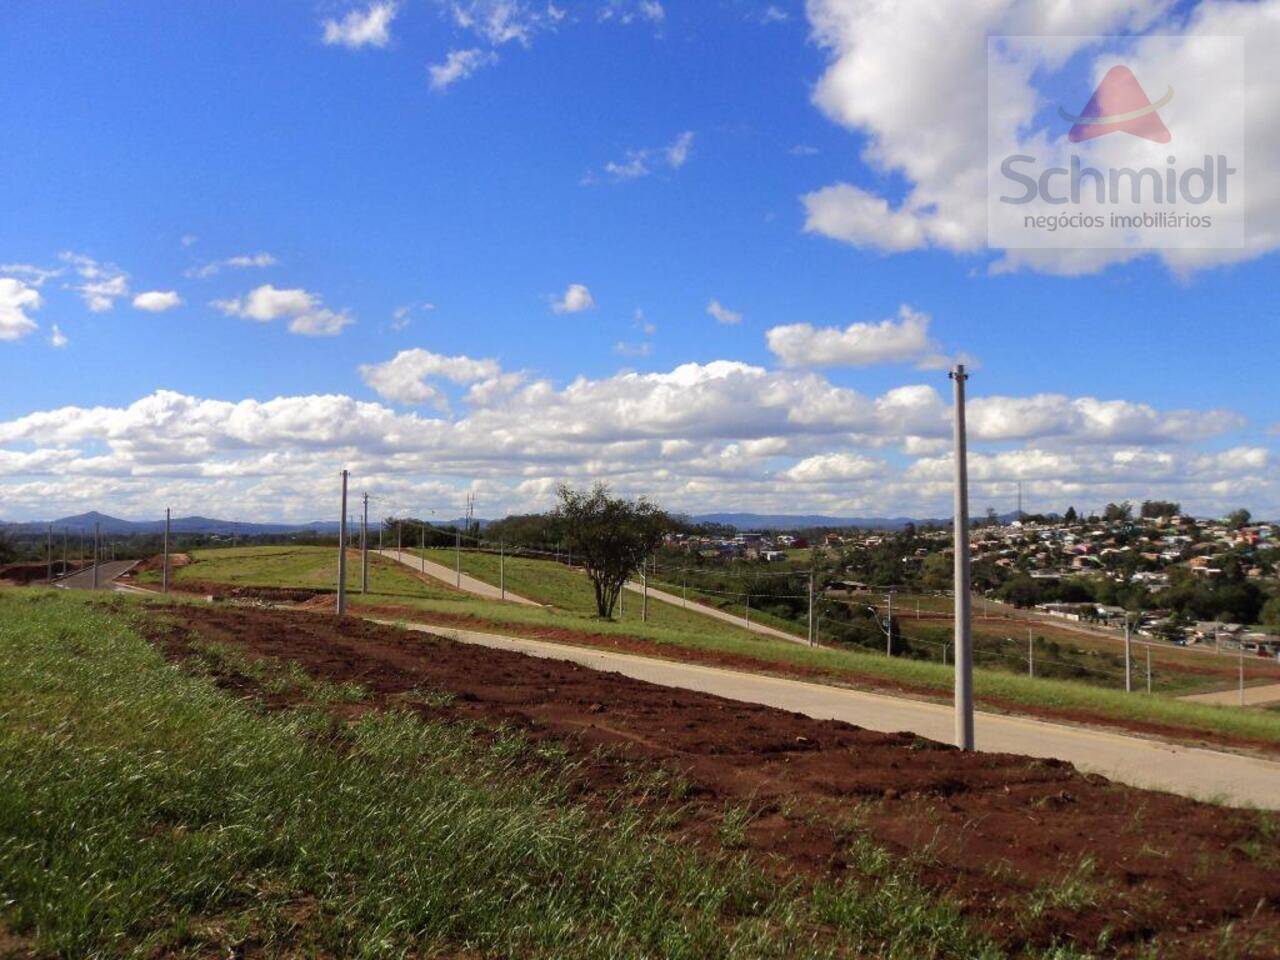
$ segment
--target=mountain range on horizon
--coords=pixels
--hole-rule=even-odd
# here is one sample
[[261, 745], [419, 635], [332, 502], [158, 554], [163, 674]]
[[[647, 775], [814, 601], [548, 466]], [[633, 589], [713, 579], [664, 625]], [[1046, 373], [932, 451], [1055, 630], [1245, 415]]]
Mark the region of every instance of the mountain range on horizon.
[[[778, 530], [816, 528], [844, 528], [900, 530], [909, 524], [920, 526], [950, 524], [950, 518], [875, 517], [839, 517], [817, 514], [760, 514], [745, 512], [722, 512], [690, 516], [692, 522], [722, 524], [741, 530]], [[338, 521], [320, 520], [300, 523], [229, 520], [193, 515], [171, 518], [170, 529], [174, 534], [247, 535], [310, 533], [332, 535], [340, 529]], [[48, 521], [0, 522], [0, 529], [19, 534], [30, 534], [46, 531], [51, 523], [55, 530], [92, 531], [98, 523], [103, 534], [116, 535], [160, 534], [164, 529], [164, 520], [128, 520], [93, 511]], [[446, 527], [462, 525], [465, 521], [460, 517], [455, 519], [431, 521], [434, 526]], [[1004, 523], [1017, 518], [1016, 513], [1009, 513], [998, 518]], [[482, 519], [473, 521], [483, 527], [492, 521]]]

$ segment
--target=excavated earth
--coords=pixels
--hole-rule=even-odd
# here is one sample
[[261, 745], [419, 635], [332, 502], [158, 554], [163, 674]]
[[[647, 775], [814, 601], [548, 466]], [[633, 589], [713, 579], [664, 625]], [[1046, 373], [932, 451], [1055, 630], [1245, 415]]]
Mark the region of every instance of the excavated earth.
[[[576, 799], [603, 808], [623, 797], [643, 807], [660, 803], [633, 785], [658, 772], [687, 784], [677, 815], [653, 821], [713, 850], [723, 849], [726, 809], [749, 809], [750, 821], [739, 842], [764, 868], [806, 883], [838, 878], [861, 882], [850, 859], [853, 840], [864, 835], [897, 856], [922, 884], [957, 903], [969, 922], [1013, 953], [1064, 941], [1107, 955], [1173, 958], [1280, 957], [1280, 825], [1262, 815], [1117, 784], [1064, 763], [1003, 754], [961, 752], [907, 733], [887, 734], [694, 692], [671, 689], [566, 663], [464, 644], [353, 618], [337, 619], [304, 612], [192, 606], [178, 617], [160, 607], [146, 612], [149, 637], [174, 660], [196, 656], [195, 640], [231, 645], [245, 656], [295, 662], [316, 680], [359, 684], [368, 694], [361, 702], [331, 707], [342, 714], [388, 708], [415, 710], [428, 719], [471, 723], [478, 732], [513, 725], [534, 740], [554, 740], [569, 752]], [[217, 681], [276, 710], [292, 705], [288, 695], [268, 694], [244, 676], [222, 674]], [[454, 695], [415, 702], [414, 694], [426, 690]]]

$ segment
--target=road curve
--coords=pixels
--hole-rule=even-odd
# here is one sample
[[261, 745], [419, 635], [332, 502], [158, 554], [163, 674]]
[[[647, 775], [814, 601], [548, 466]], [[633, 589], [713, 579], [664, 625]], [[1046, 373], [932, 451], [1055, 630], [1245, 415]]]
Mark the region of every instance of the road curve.
[[[98, 589], [115, 589], [113, 581], [126, 573], [141, 561], [136, 560], [100, 561], [98, 568]], [[55, 585], [61, 588], [92, 590], [94, 577], [92, 565], [58, 580]]]
[[458, 579], [456, 571], [445, 566], [409, 553], [401, 553], [395, 550], [384, 549], [370, 551], [375, 554], [401, 563], [426, 575], [471, 594], [489, 599], [500, 600], [528, 606], [542, 606], [534, 601], [517, 595], [508, 590], [504, 597], [500, 588], [465, 573]]
[[[981, 750], [1063, 759], [1084, 770], [1135, 786], [1245, 806], [1280, 810], [1280, 762], [1202, 748], [1173, 745], [1128, 735], [978, 711], [975, 722], [977, 746]], [[431, 625], [400, 624], [408, 629], [534, 656], [571, 661], [593, 669], [615, 672], [659, 685], [688, 689], [792, 711], [819, 719], [835, 719], [882, 732], [909, 731], [934, 740], [952, 742], [953, 714], [949, 706], [706, 666], [659, 660], [612, 652]]]

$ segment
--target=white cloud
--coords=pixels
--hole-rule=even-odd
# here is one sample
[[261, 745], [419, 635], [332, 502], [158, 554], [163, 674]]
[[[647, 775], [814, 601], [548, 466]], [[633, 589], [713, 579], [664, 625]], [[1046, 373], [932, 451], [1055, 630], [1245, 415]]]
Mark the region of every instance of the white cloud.
[[639, 4], [639, 9], [642, 16], [652, 22], [662, 22], [665, 18], [665, 10], [661, 3], [656, 0], [642, 0]]
[[219, 261], [213, 261], [185, 270], [185, 276], [206, 279], [215, 275], [225, 267], [240, 268], [264, 268], [279, 265], [279, 260], [273, 255], [266, 252], [261, 252], [254, 254], [245, 254], [233, 256]]
[[707, 304], [706, 313], [713, 317], [719, 324], [726, 325], [735, 325], [740, 324], [743, 318], [742, 313], [731, 310], [723, 306], [718, 300], [714, 299]]
[[138, 309], [150, 312], [163, 312], [174, 308], [184, 303], [176, 291], [156, 291], [140, 292], [133, 300], [133, 306]]
[[428, 66], [431, 90], [444, 91], [457, 81], [467, 78], [483, 66], [496, 62], [497, 55], [478, 48], [450, 51], [443, 62]]
[[363, 380], [381, 397], [405, 404], [432, 404], [442, 408], [447, 406], [444, 396], [436, 385], [426, 382], [433, 378], [447, 380], [456, 384], [468, 384], [495, 379], [501, 372], [497, 362], [489, 359], [474, 359], [464, 356], [445, 356], [419, 348], [401, 351], [392, 359], [383, 363], [361, 365], [358, 369]]
[[327, 19], [323, 22], [323, 42], [327, 45], [341, 45], [354, 50], [365, 46], [384, 47], [390, 42], [390, 26], [397, 12], [397, 4], [393, 2], [374, 2], [366, 8], [349, 11], [341, 20]]
[[929, 335], [930, 317], [904, 304], [900, 307], [898, 316], [875, 323], [854, 323], [845, 328], [816, 328], [806, 323], [777, 326], [767, 331], [766, 338], [770, 350], [788, 367], [851, 366], [912, 362], [930, 370], [946, 365], [946, 359], [940, 355], [938, 345]]
[[786, 22], [790, 18], [787, 13], [776, 5], [770, 4], [758, 16], [759, 21], [766, 24]]
[[128, 296], [128, 275], [112, 264], [101, 263], [88, 256], [68, 251], [60, 254], [60, 258], [71, 266], [82, 282], [70, 285], [70, 289], [78, 291], [91, 312], [105, 312], [112, 309], [116, 300]]
[[678, 135], [676, 139], [665, 150], [665, 155], [668, 165], [674, 169], [680, 169], [687, 161], [695, 134], [691, 131], [685, 131]]
[[323, 307], [319, 296], [300, 288], [280, 289], [268, 284], [256, 288], [243, 298], [214, 301], [213, 305], [225, 314], [265, 323], [286, 317], [291, 318], [287, 328], [293, 333], [310, 336], [333, 336], [355, 321], [346, 311], [336, 312]]
[[635, 358], [640, 358], [649, 356], [652, 352], [652, 345], [649, 341], [633, 342], [617, 341], [614, 346], [613, 352], [621, 356]]
[[590, 291], [585, 285], [578, 283], [571, 283], [560, 298], [552, 303], [552, 311], [558, 314], [576, 313], [594, 309], [596, 304]]
[[810, 456], [802, 460], [783, 473], [787, 478], [802, 483], [827, 483], [866, 479], [884, 474], [888, 466], [882, 461], [848, 453], [835, 453]]
[[58, 324], [53, 324], [51, 330], [49, 341], [50, 345], [55, 348], [64, 348], [69, 342], [68, 338], [62, 332]]
[[[766, 512], [946, 516], [950, 508], [949, 407], [942, 394], [946, 381], [906, 384], [872, 397], [833, 383], [813, 371], [769, 369], [729, 360], [684, 364], [664, 371], [577, 378], [563, 385], [502, 371], [496, 362], [413, 350], [359, 370], [365, 381], [387, 399], [439, 408], [426, 414], [334, 394], [221, 401], [160, 391], [120, 407], [62, 407], [0, 422], [0, 474], [9, 515], [42, 515], [51, 502], [143, 513], [157, 498], [217, 510], [306, 519], [331, 515], [336, 470], [347, 464], [379, 496], [440, 504], [482, 489], [487, 512], [547, 507], [558, 479], [582, 484], [604, 478], [628, 495], [649, 494], [671, 509], [702, 511], [727, 504]], [[1012, 502], [1013, 479], [1026, 479], [1028, 496], [1049, 508], [1166, 496], [1206, 513], [1245, 503], [1261, 515], [1280, 511], [1280, 480], [1270, 446], [1212, 443], [1199, 450], [1196, 438], [1222, 437], [1241, 426], [1241, 417], [1226, 411], [1159, 410], [1134, 401], [1048, 395], [971, 399], [971, 454], [975, 504]], [[460, 413], [446, 414], [451, 385], [463, 388]]]
[[[647, 176], [654, 172], [656, 166], [677, 170], [684, 166], [689, 157], [695, 135], [693, 131], [683, 131], [666, 147], [629, 150], [621, 161], [609, 161], [602, 168], [603, 175], [614, 182], [633, 180]], [[595, 173], [589, 173], [581, 180], [584, 185], [595, 184], [599, 178]]]
[[[862, 159], [878, 181], [904, 182], [907, 188], [893, 198], [874, 188], [839, 182], [804, 195], [807, 229], [860, 247], [895, 252], [931, 247], [973, 255], [985, 250], [988, 93], [986, 55], [988, 35], [1056, 36], [1065, 48], [1094, 56], [1085, 46], [1090, 35], [1151, 33], [1151, 42], [1139, 41], [1131, 65], [1141, 75], [1143, 57], [1168, 56], [1155, 37], [1167, 34], [1247, 37], [1245, 117], [1252, 157], [1280, 154], [1280, 117], [1273, 108], [1280, 95], [1280, 74], [1269, 68], [1267, 52], [1280, 44], [1280, 0], [1240, 3], [1206, 0], [1181, 13], [1170, 0], [1100, 0], [1086, 4], [1058, 4], [1029, 0], [997, 0], [968, 8], [958, 17], [953, 0], [891, 4], [870, 0], [810, 0], [806, 8], [816, 41], [828, 52], [829, 63], [814, 91], [814, 102], [830, 119], [865, 138]], [[1280, 171], [1254, 165], [1249, 168], [1245, 250], [1074, 250], [1006, 253], [997, 270], [1030, 269], [1067, 275], [1095, 272], [1142, 255], [1157, 256], [1178, 273], [1257, 256], [1280, 247]], [[1010, 65], [998, 89], [1001, 99], [990, 104], [1000, 125], [998, 133], [1012, 148], [1045, 141], [1036, 121], [1045, 99], [1036, 88], [1039, 72], [1058, 64], [1029, 58]], [[1180, 122], [1184, 129], [1215, 129], [1216, 101], [1183, 97]], [[1172, 76], [1208, 75], [1217, 64], [1192, 62], [1189, 48], [1162, 71]]]
[[0, 340], [16, 340], [28, 335], [37, 329], [37, 323], [29, 317], [28, 311], [38, 309], [43, 303], [40, 293], [32, 286], [16, 278], [10, 277], [0, 277]]
[[64, 272], [60, 269], [45, 268], [29, 264], [19, 263], [12, 263], [8, 264], [0, 264], [0, 275], [6, 275], [23, 279], [30, 286], [39, 288], [49, 279], [59, 276]]

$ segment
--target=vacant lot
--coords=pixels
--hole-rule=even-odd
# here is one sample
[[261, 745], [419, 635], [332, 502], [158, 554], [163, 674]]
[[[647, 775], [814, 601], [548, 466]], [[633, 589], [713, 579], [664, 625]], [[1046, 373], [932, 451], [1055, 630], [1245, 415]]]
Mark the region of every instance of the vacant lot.
[[883, 735], [546, 661], [453, 644], [352, 619], [337, 621], [302, 613], [96, 601], [46, 592], [0, 592], [0, 649], [8, 668], [0, 678], [0, 808], [5, 944], [35, 954], [319, 954], [491, 956], [852, 956], [881, 957], [1280, 956], [1280, 863], [1275, 819], [1115, 785], [1056, 763], [1002, 755], [968, 755], [905, 735]]
[[[641, 624], [635, 595], [628, 596], [625, 617], [605, 622], [592, 615], [586, 578], [558, 563], [530, 558], [508, 559], [508, 585], [518, 593], [555, 606], [534, 608], [483, 600], [457, 591], [390, 559], [374, 558], [370, 594], [350, 593], [352, 610], [378, 616], [626, 650], [630, 652], [891, 691], [921, 698], [950, 698], [953, 681], [952, 670], [938, 662], [892, 658], [858, 649], [810, 648], [756, 635], [670, 604], [650, 600], [649, 621]], [[979, 703], [985, 708], [1082, 723], [1110, 725], [1187, 742], [1206, 742], [1273, 751], [1280, 750], [1280, 714], [1270, 711], [1189, 703], [1161, 696], [1131, 695], [1081, 682], [1028, 677], [1002, 670], [976, 669], [975, 684]], [[306, 603], [319, 608], [331, 607], [337, 566], [335, 550], [317, 547], [261, 548], [197, 551], [191, 563], [175, 572], [177, 587], [197, 592]], [[480, 578], [497, 584], [497, 556], [463, 553], [464, 570]], [[431, 558], [452, 563], [451, 551], [440, 551]], [[359, 569], [354, 551], [347, 569]]]

